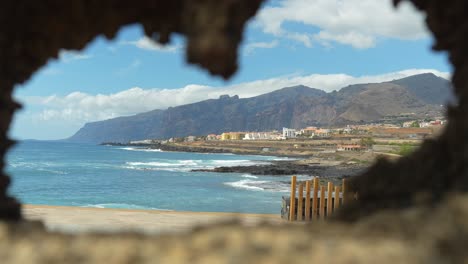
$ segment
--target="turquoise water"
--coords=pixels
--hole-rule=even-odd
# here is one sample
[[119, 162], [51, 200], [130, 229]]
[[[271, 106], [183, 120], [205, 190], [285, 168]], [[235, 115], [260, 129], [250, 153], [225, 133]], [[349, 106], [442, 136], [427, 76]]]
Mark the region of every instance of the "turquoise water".
[[287, 194], [289, 186], [283, 181], [288, 181], [289, 177], [254, 176], [246, 174], [227, 174], [199, 172], [190, 172], [191, 169], [224, 166], [264, 164], [277, 158], [273, 157], [173, 152], [165, 152], [135, 148], [104, 146], [56, 142], [40, 142], [28, 141], [17, 144], [7, 157], [7, 172], [12, 176], [12, 184], [9, 191], [23, 203], [36, 204], [77, 206], [107, 208], [152, 209], [195, 211], [263, 213], [280, 213], [281, 196]]

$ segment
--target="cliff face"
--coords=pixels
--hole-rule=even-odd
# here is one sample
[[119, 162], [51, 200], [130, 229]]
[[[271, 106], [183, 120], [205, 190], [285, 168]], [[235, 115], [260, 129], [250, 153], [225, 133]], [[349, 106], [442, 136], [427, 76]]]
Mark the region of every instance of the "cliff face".
[[103, 121], [88, 123], [69, 139], [69, 141], [78, 142], [84, 142], [99, 143], [108, 141], [117, 142], [127, 142], [136, 139], [152, 138], [159, 135], [157, 132], [159, 127], [161, 126], [161, 122], [164, 111], [160, 110], [155, 110], [149, 112], [136, 115], [135, 116], [121, 117]]
[[304, 86], [289, 87], [266, 94], [250, 98], [241, 99], [237, 96], [222, 96], [218, 99], [212, 99], [196, 103], [170, 108], [166, 110], [158, 110], [127, 117], [122, 117], [87, 124], [68, 140], [76, 142], [87, 142], [98, 143], [106, 141], [119, 142], [125, 142], [150, 138], [160, 138], [179, 137], [191, 135], [204, 135], [212, 133], [221, 133], [225, 131], [263, 131], [277, 129], [284, 127], [300, 128], [313, 125], [320, 126], [326, 126], [377, 121], [387, 117], [409, 114], [415, 117], [422, 116], [427, 113], [436, 113], [442, 110], [440, 106], [451, 100], [452, 96], [449, 89], [450, 85], [448, 81], [431, 74], [423, 74], [391, 82], [376, 84], [363, 84], [348, 86], [337, 92], [327, 93], [321, 90], [311, 88]]

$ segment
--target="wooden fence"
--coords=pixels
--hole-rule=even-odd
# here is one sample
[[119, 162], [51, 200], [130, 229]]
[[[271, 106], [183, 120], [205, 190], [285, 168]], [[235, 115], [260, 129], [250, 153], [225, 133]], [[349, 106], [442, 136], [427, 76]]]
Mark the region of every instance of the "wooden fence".
[[[352, 194], [347, 191], [346, 184], [346, 179], [342, 179], [342, 186], [334, 186], [333, 182], [328, 182], [327, 186], [321, 186], [318, 178], [315, 178], [311, 181], [297, 184], [297, 180], [296, 176], [292, 176], [291, 183], [291, 193], [290, 197], [283, 197], [282, 218], [288, 219], [290, 221], [307, 221], [325, 219], [341, 206], [351, 199], [356, 199], [357, 195]], [[297, 190], [297, 198], [296, 195], [296, 188]]]

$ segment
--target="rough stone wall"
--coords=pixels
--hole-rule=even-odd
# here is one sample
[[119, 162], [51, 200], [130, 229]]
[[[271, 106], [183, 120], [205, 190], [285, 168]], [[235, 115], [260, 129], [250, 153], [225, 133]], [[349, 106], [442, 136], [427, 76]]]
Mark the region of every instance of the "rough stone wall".
[[[359, 220], [352, 223], [339, 222], [317, 223], [306, 225], [277, 227], [265, 225], [255, 228], [243, 227], [237, 224], [216, 226], [184, 235], [155, 237], [132, 234], [101, 235], [97, 234], [67, 235], [47, 232], [42, 227], [27, 223], [0, 223], [0, 259], [6, 263], [155, 263], [308, 263], [317, 262], [325, 263], [468, 263], [468, 195], [456, 193], [468, 190], [468, 172], [466, 162], [468, 155], [468, 68], [466, 64], [468, 48], [468, 0], [409, 0], [427, 14], [427, 23], [435, 38], [435, 50], [449, 51], [450, 61], [455, 67], [453, 82], [459, 102], [448, 110], [449, 125], [440, 138], [428, 141], [414, 154], [394, 162], [381, 160], [362, 175], [352, 180], [351, 185], [360, 194], [359, 201], [344, 207], [337, 220]], [[246, 19], [253, 16], [261, 0], [162, 1], [127, 0], [37, 1], [0, 1], [0, 156], [3, 157], [11, 143], [6, 135], [14, 110], [20, 107], [10, 99], [13, 86], [26, 80], [51, 57], [56, 57], [59, 48], [80, 49], [101, 32], [111, 38], [121, 26], [130, 23], [142, 23], [148, 36], [158, 31], [161, 42], [167, 42], [170, 32], [180, 32], [188, 37], [188, 61], [202, 65], [212, 73], [227, 77], [235, 71], [236, 48]], [[20, 213], [18, 204], [6, 195], [8, 177], [2, 173], [0, 177], [0, 219], [19, 220]]]
[[51, 58], [57, 58], [60, 49], [82, 49], [97, 36], [102, 34], [111, 40], [122, 26], [134, 23], [141, 24], [146, 34], [164, 44], [169, 42], [171, 34], [178, 33], [187, 37], [187, 62], [200, 65], [211, 73], [226, 78], [230, 77], [237, 69], [237, 48], [242, 38], [245, 22], [255, 14], [263, 0], [104, 0], [73, 0], [69, 1], [57, 0], [32, 1], [28, 0], [16, 0], [14, 1], [0, 1], [0, 163], [0, 219], [15, 220], [20, 219], [20, 205], [6, 194], [10, 179], [3, 171], [5, 153], [13, 142], [7, 138], [7, 132], [14, 112], [20, 106], [11, 99], [13, 85], [22, 83], [29, 79], [34, 72], [44, 65]]
[[387, 264], [420, 263], [467, 263], [468, 225], [468, 195], [451, 198], [442, 205], [434, 208], [426, 207], [414, 207], [408, 210], [379, 212], [354, 224], [317, 222], [312, 225], [295, 225], [279, 226], [263, 225], [255, 227], [243, 227], [236, 223], [228, 223], [202, 228], [186, 234], [176, 235], [148, 236], [130, 233], [109, 235], [91, 234], [70, 235], [48, 232], [39, 226], [30, 223], [10, 224], [0, 223], [0, 259], [2, 263], [14, 264], [35, 263], [41, 264], [62, 263], [110, 263], [114, 264], [129, 263], [201, 263], [205, 264], [238, 263], [266, 264], [283, 263], [351, 263]]
[[[12, 116], [19, 105], [12, 100], [11, 95], [14, 85], [25, 81], [51, 58], [56, 58], [60, 49], [81, 49], [100, 34], [112, 39], [123, 25], [138, 23], [142, 25], [146, 34], [163, 43], [169, 42], [171, 33], [179, 33], [187, 36], [187, 61], [205, 67], [210, 73], [227, 78], [237, 70], [237, 50], [246, 20], [253, 16], [263, 0], [200, 0], [196, 1], [186, 0], [165, 1], [161, 0], [78, 0], [65, 2], [58, 0], [32, 1], [0, 1], [0, 154], [2, 158], [12, 143], [6, 136]], [[467, 2], [460, 0], [412, 0], [414, 4], [427, 14], [427, 23], [436, 40], [435, 49], [449, 52], [451, 62], [455, 67], [453, 82], [459, 102], [457, 106], [451, 106], [448, 111], [449, 125], [440, 138], [426, 141], [417, 153], [396, 162], [381, 160], [363, 175], [352, 180], [351, 185], [360, 194], [360, 200], [343, 208], [337, 219], [354, 220], [380, 209], [409, 207], [413, 205], [415, 200], [431, 203], [440, 201], [448, 191], [468, 188], [468, 176], [464, 160], [468, 147], [460, 140], [467, 132], [466, 121], [468, 98], [465, 86], [466, 30], [464, 25]], [[9, 177], [3, 173], [4, 161], [0, 160], [0, 219], [20, 220], [20, 206], [15, 200], [7, 196]], [[401, 0], [394, 0], [396, 5]]]

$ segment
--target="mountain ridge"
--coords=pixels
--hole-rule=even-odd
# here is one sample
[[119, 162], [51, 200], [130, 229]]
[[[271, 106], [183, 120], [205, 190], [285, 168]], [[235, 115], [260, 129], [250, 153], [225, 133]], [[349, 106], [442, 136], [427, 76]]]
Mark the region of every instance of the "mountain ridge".
[[377, 121], [388, 116], [394, 116], [400, 113], [412, 113], [416, 116], [431, 112], [442, 111], [440, 106], [447, 102], [453, 102], [453, 96], [450, 91], [450, 82], [444, 79], [431, 74], [420, 74], [401, 79], [388, 82], [349, 85], [339, 90], [328, 93], [322, 90], [301, 85], [282, 88], [272, 92], [248, 98], [240, 98], [236, 96], [223, 95], [216, 99], [211, 99], [161, 110], [155, 110], [135, 115], [88, 123], [76, 133], [66, 140], [76, 142], [100, 143], [105, 141], [124, 142], [153, 138], [181, 137], [191, 135], [204, 135], [214, 133], [218, 134], [227, 131], [261, 131], [277, 129], [284, 127], [299, 128], [312, 125], [319, 126], [329, 126]]

